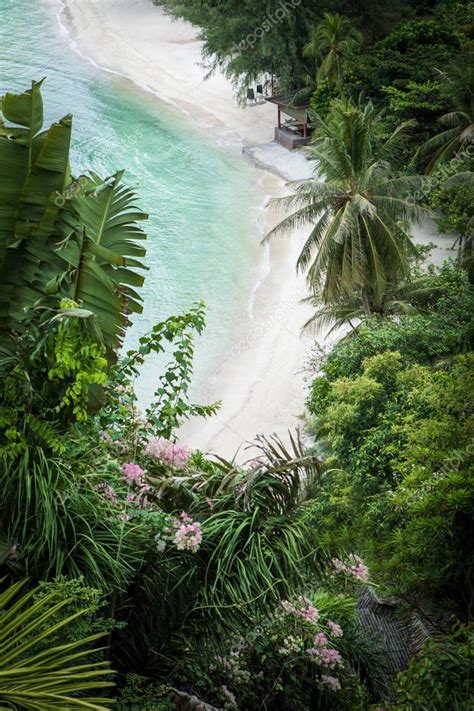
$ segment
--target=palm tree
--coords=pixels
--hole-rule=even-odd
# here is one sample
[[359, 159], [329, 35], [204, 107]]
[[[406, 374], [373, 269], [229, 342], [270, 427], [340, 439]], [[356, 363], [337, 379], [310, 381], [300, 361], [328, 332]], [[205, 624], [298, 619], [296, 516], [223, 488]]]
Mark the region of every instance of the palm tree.
[[97, 654], [101, 650], [93, 646], [105, 633], [94, 634], [82, 639], [58, 643], [56, 635], [84, 614], [84, 610], [65, 616], [62, 611], [73, 600], [69, 599], [56, 600], [53, 592], [34, 600], [34, 594], [40, 592], [39, 587], [22, 593], [25, 581], [18, 581], [0, 593], [0, 704], [2, 709], [22, 708], [26, 711], [50, 711], [57, 709], [104, 711], [114, 705], [113, 699], [98, 696], [98, 691], [108, 690], [115, 685], [110, 679], [111, 670], [107, 662], [96, 660]]
[[323, 21], [317, 26], [309, 43], [303, 48], [304, 56], [314, 58], [319, 64], [317, 75], [317, 80], [327, 79], [340, 90], [344, 82], [346, 59], [362, 42], [362, 34], [353, 27], [349, 19], [336, 13], [325, 13]]
[[439, 122], [445, 129], [439, 134], [429, 139], [418, 151], [419, 157], [431, 156], [427, 168], [428, 173], [433, 172], [439, 165], [448, 161], [455, 157], [464, 150], [474, 151], [474, 80], [473, 51], [470, 47], [465, 60], [448, 68], [442, 75], [452, 101], [453, 110], [440, 117]]
[[357, 332], [359, 326], [369, 318], [376, 316], [380, 318], [396, 317], [404, 315], [415, 314], [428, 310], [426, 304], [437, 289], [429, 275], [424, 274], [414, 278], [410, 277], [397, 284], [389, 284], [380, 301], [377, 312], [368, 314], [365, 310], [360, 294], [356, 292], [333, 303], [321, 305], [319, 298], [313, 294], [304, 300], [315, 307], [316, 311], [306, 323], [305, 326], [314, 326], [321, 329], [326, 329], [326, 336], [349, 326], [350, 330], [344, 338], [348, 338]]
[[408, 226], [420, 216], [420, 211], [410, 197], [410, 193], [419, 189], [421, 178], [417, 176], [399, 177], [394, 174], [394, 162], [409, 128], [408, 124], [400, 125], [383, 144], [377, 145], [375, 137], [379, 116], [370, 102], [363, 108], [343, 99], [334, 102], [327, 119], [317, 118], [313, 154], [320, 178], [316, 177], [294, 183], [295, 193], [278, 201], [281, 206], [295, 210], [272, 230], [266, 238], [309, 224], [313, 227], [297, 261], [297, 269], [308, 269], [308, 282], [314, 295], [322, 288], [323, 304], [334, 304], [357, 295], [367, 315], [380, 311], [388, 285], [396, 283], [409, 275], [409, 260], [416, 252], [408, 232]]

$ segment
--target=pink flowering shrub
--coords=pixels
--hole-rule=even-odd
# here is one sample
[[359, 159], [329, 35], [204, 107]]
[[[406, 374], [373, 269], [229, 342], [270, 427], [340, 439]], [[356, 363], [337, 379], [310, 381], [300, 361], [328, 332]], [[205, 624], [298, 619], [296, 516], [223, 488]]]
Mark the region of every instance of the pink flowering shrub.
[[137, 514], [139, 510], [148, 510], [153, 508], [153, 499], [157, 498], [152, 486], [145, 480], [146, 472], [141, 466], [133, 462], [127, 462], [121, 465], [120, 471], [121, 476], [117, 477], [115, 467], [113, 472], [114, 480], [113, 486], [109, 483], [104, 481], [94, 486], [104, 497], [112, 503], [117, 510], [116, 514], [121, 522], [127, 522], [133, 519]]
[[186, 469], [189, 456], [189, 452], [184, 448], [162, 437], [156, 438], [151, 436], [148, 440], [144, 449], [144, 454], [158, 461], [165, 466], [173, 469], [182, 470]]
[[[342, 626], [330, 619], [324, 619], [322, 613], [308, 597], [300, 596], [294, 603], [285, 600], [280, 603], [280, 607], [286, 617], [290, 616], [297, 622], [294, 626], [299, 633], [285, 636], [278, 650], [279, 654], [286, 655], [306, 655], [310, 662], [318, 667], [322, 671], [340, 669], [344, 667], [343, 659], [339, 650], [334, 647], [334, 640], [344, 636]], [[321, 673], [320, 680], [321, 685], [332, 691], [337, 691], [341, 689], [341, 683], [338, 677]], [[306, 641], [311, 634], [312, 646], [305, 646]]]
[[132, 463], [126, 463], [122, 465], [122, 471], [125, 479], [128, 484], [136, 484], [141, 485], [145, 472], [138, 464]]
[[179, 518], [175, 518], [173, 522], [173, 526], [175, 530], [173, 541], [178, 550], [188, 550], [194, 553], [198, 550], [202, 540], [202, 532], [199, 523], [192, 520], [188, 513], [182, 512]]
[[301, 618], [307, 622], [316, 624], [319, 619], [319, 613], [310, 600], [306, 597], [300, 596], [298, 599], [297, 604], [295, 605], [285, 600], [279, 603], [285, 614], [291, 614]]
[[[230, 697], [222, 692], [224, 686], [234, 696], [238, 709], [263, 708], [263, 702], [267, 708], [326, 708], [346, 710], [368, 708], [362, 683], [353, 665], [354, 645], [359, 638], [354, 628], [354, 600], [348, 597], [322, 591], [309, 597], [302, 595], [291, 600], [282, 600], [274, 611], [264, 618], [256, 621], [246, 634], [229, 640], [226, 654], [215, 656], [209, 648], [209, 658], [203, 654], [203, 647], [199, 649], [199, 666], [208, 658], [208, 666], [200, 667], [199, 678], [206, 676], [212, 680], [215, 702], [221, 707], [228, 708], [227, 704]], [[351, 659], [345, 659], [346, 650], [351, 650]], [[356, 698], [364, 701], [359, 705], [353, 705]], [[342, 636], [345, 644], [338, 648]]]
[[165, 524], [160, 532], [155, 537], [158, 551], [163, 552], [166, 548], [168, 543], [173, 544], [179, 551], [189, 551], [195, 554], [199, 549], [202, 539], [202, 532], [200, 524], [192, 519], [184, 510], [179, 517], [173, 517], [165, 514]]
[[339, 651], [329, 646], [329, 641], [324, 632], [316, 633], [314, 640], [314, 646], [307, 649], [306, 652], [310, 657], [312, 662], [329, 669], [333, 669], [343, 664], [342, 657]]
[[150, 509], [152, 506], [152, 502], [148, 495], [152, 492], [152, 486], [143, 480], [144, 470], [135, 464], [127, 463], [122, 466], [123, 482], [127, 488], [125, 489], [119, 485], [115, 488], [107, 482], [101, 482], [93, 487], [98, 491], [109, 501], [120, 510], [119, 516], [119, 520], [124, 521], [128, 521], [132, 519], [137, 509]]
[[342, 637], [343, 635], [343, 631], [341, 627], [336, 623], [331, 620], [328, 620], [327, 624], [331, 635], [336, 638], [338, 637]]
[[353, 578], [358, 581], [367, 582], [369, 578], [369, 570], [360, 557], [354, 554], [350, 554], [346, 562], [336, 558], [332, 561], [334, 569], [338, 573], [342, 573]]

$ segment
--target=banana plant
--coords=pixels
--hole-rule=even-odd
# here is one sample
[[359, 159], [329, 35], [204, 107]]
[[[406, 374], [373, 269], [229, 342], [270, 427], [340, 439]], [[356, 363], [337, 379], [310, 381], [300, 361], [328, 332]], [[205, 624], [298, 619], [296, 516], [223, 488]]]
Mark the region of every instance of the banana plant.
[[63, 296], [73, 299], [94, 319], [109, 361], [113, 361], [129, 322], [129, 315], [141, 311], [141, 299], [136, 290], [143, 282], [141, 258], [145, 255], [144, 241], [147, 236], [137, 225], [148, 216], [134, 206], [135, 193], [122, 184], [123, 170], [104, 180], [92, 172], [77, 179], [71, 175], [69, 158], [73, 117], [68, 115], [43, 131], [43, 103], [41, 93], [42, 82], [32, 82], [32, 88], [20, 95], [6, 94], [0, 104], [0, 294], [0, 339], [24, 329], [32, 309], [40, 303], [53, 308]]
[[113, 687], [114, 683], [110, 681], [111, 671], [108, 662], [97, 662], [92, 658], [99, 650], [92, 646], [104, 633], [95, 634], [83, 639], [62, 644], [48, 641], [56, 638], [57, 633], [83, 614], [84, 609], [58, 620], [58, 613], [72, 601], [68, 598], [55, 603], [54, 592], [34, 600], [38, 588], [22, 592], [26, 581], [18, 581], [0, 593], [0, 711], [13, 708], [36, 711], [88, 709], [98, 711], [105, 711], [113, 705], [113, 700], [96, 695], [98, 691]]
[[52, 230], [59, 211], [56, 196], [64, 192], [70, 179], [69, 168], [69, 154], [72, 120], [69, 115], [43, 132], [43, 105], [41, 93], [42, 82], [33, 82], [31, 89], [20, 95], [7, 93], [1, 100], [0, 133], [0, 274], [2, 287], [0, 291], [0, 312], [3, 328], [17, 330], [24, 317], [24, 310], [33, 304], [40, 295], [45, 265], [49, 268], [53, 255], [51, 244]]
[[63, 269], [47, 286], [49, 291], [65, 293], [82, 307], [95, 315], [105, 345], [110, 355], [114, 354], [122, 342], [126, 327], [130, 324], [129, 314], [142, 312], [141, 298], [135, 289], [142, 286], [144, 277], [135, 270], [144, 268], [139, 258], [144, 256], [145, 248], [139, 243], [147, 237], [137, 226], [137, 222], [148, 217], [134, 206], [134, 192], [122, 184], [123, 170], [104, 181], [94, 173], [80, 177], [81, 188], [67, 204], [60, 216], [58, 227], [62, 237], [55, 254], [63, 260]]

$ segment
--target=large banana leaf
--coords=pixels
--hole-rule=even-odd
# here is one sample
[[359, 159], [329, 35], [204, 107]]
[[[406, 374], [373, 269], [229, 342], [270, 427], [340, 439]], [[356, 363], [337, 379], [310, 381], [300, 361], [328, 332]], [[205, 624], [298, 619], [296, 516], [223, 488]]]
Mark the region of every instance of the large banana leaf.
[[129, 314], [141, 311], [141, 300], [135, 289], [142, 285], [144, 277], [135, 270], [144, 268], [139, 259], [145, 255], [145, 249], [141, 243], [147, 236], [136, 224], [148, 216], [134, 207], [134, 192], [121, 184], [122, 171], [104, 181], [94, 172], [75, 181], [70, 175], [69, 160], [72, 120], [69, 115], [45, 131], [41, 131], [43, 123], [42, 82], [33, 82], [31, 89], [19, 95], [6, 94], [1, 101], [0, 136], [0, 332], [21, 331], [26, 312], [42, 299], [46, 304], [53, 294], [52, 306], [56, 306], [59, 297], [67, 296], [89, 311], [96, 320], [96, 331], [105, 345], [109, 360], [113, 360], [129, 323]]
[[12, 585], [0, 594], [0, 710], [14, 708], [36, 711], [88, 709], [104, 711], [113, 704], [113, 700], [96, 696], [97, 691], [115, 686], [109, 679], [111, 671], [107, 662], [96, 662], [91, 657], [99, 651], [91, 646], [102, 634], [92, 635], [85, 639], [59, 645], [48, 643], [58, 632], [85, 612], [81, 611], [58, 620], [58, 614], [71, 600], [64, 600], [54, 603], [54, 593], [34, 600], [35, 589], [20, 595], [24, 582], [19, 582]]
[[62, 212], [58, 227], [62, 232], [63, 240], [57, 250], [57, 255], [63, 259], [65, 273], [59, 276], [63, 288], [72, 299], [95, 315], [109, 356], [115, 352], [122, 341], [126, 328], [129, 324], [128, 313], [142, 312], [141, 299], [134, 289], [143, 285], [144, 277], [136, 272], [136, 268], [145, 268], [137, 258], [144, 256], [146, 250], [139, 242], [146, 239], [146, 235], [137, 225], [137, 221], [147, 219], [147, 215], [134, 206], [135, 192], [121, 184], [122, 170], [104, 182], [94, 173], [81, 178], [81, 189]]
[[[0, 314], [2, 328], [17, 330], [24, 317], [25, 309], [32, 306], [43, 293], [43, 286], [46, 272], [54, 267], [54, 261], [51, 257], [52, 230], [60, 208], [57, 196], [63, 193], [70, 179], [69, 168], [69, 152], [72, 122], [70, 115], [41, 133], [43, 118], [43, 106], [41, 94], [41, 82], [33, 82], [30, 90], [19, 95], [6, 94], [1, 101], [0, 150]], [[5, 120], [17, 125], [6, 125]]]

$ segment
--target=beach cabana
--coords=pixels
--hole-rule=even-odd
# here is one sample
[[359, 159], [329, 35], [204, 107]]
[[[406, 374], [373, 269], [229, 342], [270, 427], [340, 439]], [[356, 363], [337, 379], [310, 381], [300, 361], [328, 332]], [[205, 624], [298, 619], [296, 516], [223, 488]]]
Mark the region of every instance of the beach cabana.
[[266, 101], [277, 106], [277, 125], [275, 128], [275, 140], [287, 149], [291, 150], [308, 142], [312, 129], [309, 116], [309, 103], [302, 106], [293, 106], [293, 100], [294, 94], [278, 95], [266, 98]]

